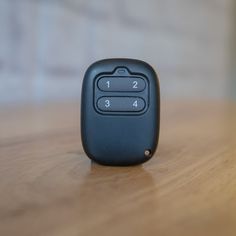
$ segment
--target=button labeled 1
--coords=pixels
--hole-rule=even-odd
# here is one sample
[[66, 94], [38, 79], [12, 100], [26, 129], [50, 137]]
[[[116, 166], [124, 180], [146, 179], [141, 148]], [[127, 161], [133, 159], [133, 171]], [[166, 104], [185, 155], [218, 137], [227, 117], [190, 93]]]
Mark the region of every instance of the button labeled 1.
[[144, 90], [146, 85], [145, 86], [145, 82], [142, 78], [136, 77], [112, 77], [106, 76], [108, 77], [101, 77], [103, 78], [99, 79], [98, 84], [99, 89], [103, 91], [112, 91], [129, 92], [127, 91], [134, 92], [139, 92]]
[[98, 109], [102, 111], [106, 111], [123, 112], [135, 112], [142, 111], [145, 107], [145, 102], [142, 98], [134, 97], [102, 97], [98, 99], [97, 104]]

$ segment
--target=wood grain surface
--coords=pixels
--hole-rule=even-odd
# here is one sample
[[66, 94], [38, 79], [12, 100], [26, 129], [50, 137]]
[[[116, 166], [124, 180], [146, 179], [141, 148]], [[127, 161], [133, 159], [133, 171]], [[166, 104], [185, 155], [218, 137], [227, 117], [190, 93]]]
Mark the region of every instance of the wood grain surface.
[[16, 235], [31, 236], [42, 235], [46, 236], [109, 235], [172, 235], [189, 236], [206, 235], [211, 236], [226, 235], [236, 235], [236, 103], [224, 103], [197, 101], [195, 102], [163, 102], [162, 109], [161, 130], [159, 147], [157, 152], [151, 160], [143, 165], [132, 167], [106, 167], [91, 163], [84, 153], [80, 142], [79, 111], [79, 104], [75, 103], [39, 104], [17, 107], [1, 107], [0, 112], [0, 236]]

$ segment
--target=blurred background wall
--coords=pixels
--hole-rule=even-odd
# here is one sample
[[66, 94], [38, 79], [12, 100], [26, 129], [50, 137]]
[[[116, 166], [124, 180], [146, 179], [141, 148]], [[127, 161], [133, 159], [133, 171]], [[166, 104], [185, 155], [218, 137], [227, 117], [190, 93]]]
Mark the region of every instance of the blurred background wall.
[[236, 9], [234, 0], [95, 0], [0, 0], [0, 105], [63, 100], [79, 99], [82, 79], [85, 71], [89, 64], [100, 59], [114, 57], [126, 57], [135, 58], [147, 61], [157, 70], [161, 82], [162, 98], [167, 99], [203, 98], [214, 99], [226, 99], [230, 96], [234, 96], [236, 89], [235, 77], [236, 39], [235, 35]]

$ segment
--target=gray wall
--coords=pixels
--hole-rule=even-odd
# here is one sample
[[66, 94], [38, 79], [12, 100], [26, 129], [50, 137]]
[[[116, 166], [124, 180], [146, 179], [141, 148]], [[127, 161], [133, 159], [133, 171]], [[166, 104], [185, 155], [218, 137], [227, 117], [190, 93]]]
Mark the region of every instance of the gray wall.
[[219, 99], [225, 98], [229, 95], [230, 79], [230, 73], [229, 66], [232, 61], [230, 42], [232, 42], [233, 20], [233, 0], [208, 0], [202, 1], [184, 0], [65, 0], [0, 0], [0, 103], [4, 104], [79, 98], [82, 78], [86, 67], [95, 60], [110, 57], [129, 57], [145, 60], [153, 65], [157, 70], [161, 80], [162, 98], [167, 99], [198, 98], [199, 96], [204, 98]]
[[231, 38], [231, 65], [231, 76], [230, 91], [231, 99], [232, 97], [235, 101], [236, 99], [236, 26], [235, 28], [236, 23], [236, 1], [234, 1], [234, 4], [233, 11], [235, 14], [233, 16], [234, 18], [233, 23], [234, 21], [233, 33], [232, 31], [233, 35]]

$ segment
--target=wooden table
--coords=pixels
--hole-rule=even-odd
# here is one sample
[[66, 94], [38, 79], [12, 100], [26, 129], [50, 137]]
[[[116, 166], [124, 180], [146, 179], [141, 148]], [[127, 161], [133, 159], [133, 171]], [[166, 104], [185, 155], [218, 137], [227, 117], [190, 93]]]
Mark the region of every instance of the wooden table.
[[143, 165], [132, 167], [105, 167], [91, 163], [82, 150], [80, 139], [79, 114], [79, 103], [41, 104], [27, 105], [19, 107], [1, 107], [0, 114], [0, 236], [14, 235], [35, 236], [40, 235], [49, 236], [101, 235], [106, 236], [137, 235], [177, 235], [182, 236], [209, 235], [236, 235], [236, 104], [228, 102], [223, 103], [199, 101], [193, 102], [170, 102], [162, 102], [161, 136], [158, 151], [152, 159]]

